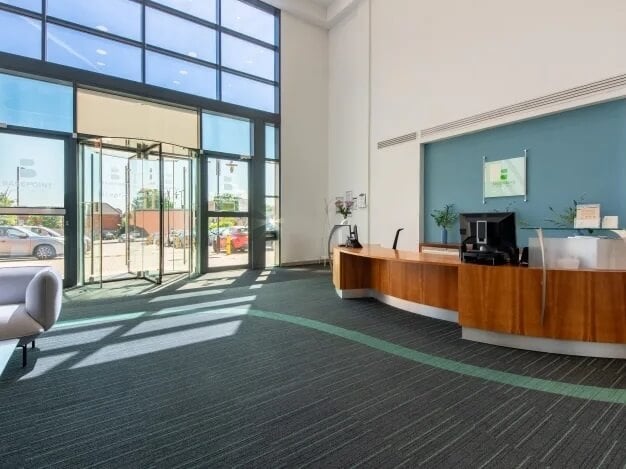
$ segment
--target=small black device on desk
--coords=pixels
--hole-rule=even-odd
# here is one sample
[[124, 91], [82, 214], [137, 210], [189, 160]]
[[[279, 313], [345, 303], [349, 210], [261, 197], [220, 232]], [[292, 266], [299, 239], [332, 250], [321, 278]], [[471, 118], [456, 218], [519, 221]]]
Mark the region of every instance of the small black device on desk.
[[354, 225], [354, 229], [350, 231], [349, 235], [346, 241], [346, 247], [358, 248], [362, 248], [362, 246], [359, 241], [358, 238], [358, 230], [356, 225]]
[[489, 213], [464, 213], [460, 215], [460, 232], [462, 241], [460, 252], [460, 257], [463, 262], [489, 265], [518, 264], [518, 253], [516, 245], [516, 237], [515, 216], [514, 212], [491, 212]]
[[495, 251], [465, 250], [467, 251], [462, 251], [462, 261], [467, 263], [471, 263], [489, 265], [501, 265], [510, 263], [509, 258], [504, 252]]

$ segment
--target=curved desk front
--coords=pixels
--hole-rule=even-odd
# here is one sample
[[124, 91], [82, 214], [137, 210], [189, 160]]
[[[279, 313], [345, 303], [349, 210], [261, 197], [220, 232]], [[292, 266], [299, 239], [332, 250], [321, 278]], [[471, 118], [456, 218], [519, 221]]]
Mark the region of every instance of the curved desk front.
[[361, 249], [335, 248], [333, 255], [333, 282], [341, 298], [373, 297], [384, 303], [415, 313], [459, 323], [462, 327], [462, 335], [465, 339], [517, 348], [547, 352], [599, 357], [626, 358], [626, 272], [607, 270], [565, 270], [551, 269], [547, 271], [545, 310], [542, 316], [542, 270], [515, 266], [489, 266], [461, 263], [456, 256], [400, 251], [374, 246], [366, 246]]

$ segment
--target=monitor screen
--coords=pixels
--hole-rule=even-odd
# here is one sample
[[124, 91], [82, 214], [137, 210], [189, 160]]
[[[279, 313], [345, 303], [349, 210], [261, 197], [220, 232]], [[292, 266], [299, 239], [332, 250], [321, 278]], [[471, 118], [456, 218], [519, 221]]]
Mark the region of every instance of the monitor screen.
[[485, 213], [462, 213], [459, 218], [461, 239], [463, 243], [470, 243], [474, 244], [495, 250], [508, 251], [516, 248], [516, 235], [515, 216], [514, 212], [487, 212]]

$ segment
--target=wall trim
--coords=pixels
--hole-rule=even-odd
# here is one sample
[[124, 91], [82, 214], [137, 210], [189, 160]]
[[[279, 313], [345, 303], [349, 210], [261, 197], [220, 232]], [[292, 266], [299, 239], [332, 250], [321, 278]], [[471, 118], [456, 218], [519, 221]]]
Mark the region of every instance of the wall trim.
[[309, 260], [294, 261], [286, 262], [282, 262], [280, 263], [280, 267], [292, 267], [310, 265], [320, 265], [324, 264], [325, 265], [329, 262], [327, 258], [319, 258], [321, 259]]
[[420, 143], [428, 143], [509, 124], [601, 103], [626, 98], [626, 73], [611, 77], [517, 103], [501, 107], [495, 109], [437, 125], [420, 130]]

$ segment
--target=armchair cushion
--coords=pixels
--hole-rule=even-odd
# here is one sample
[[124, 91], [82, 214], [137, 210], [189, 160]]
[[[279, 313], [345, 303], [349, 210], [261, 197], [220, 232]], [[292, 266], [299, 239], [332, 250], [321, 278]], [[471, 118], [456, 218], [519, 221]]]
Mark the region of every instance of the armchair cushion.
[[5, 305], [0, 305], [0, 340], [19, 338], [40, 334], [44, 331], [44, 327], [27, 314], [26, 315], [25, 304], [9, 304]]
[[26, 294], [26, 290], [31, 280], [35, 277], [37, 273], [48, 268], [40, 266], [21, 266], [19, 267], [10, 267], [0, 268], [0, 304], [11, 304], [24, 303]]
[[46, 269], [38, 272], [31, 280], [26, 289], [25, 296], [25, 306], [27, 314], [42, 326], [44, 330], [50, 329], [55, 323], [58, 318], [61, 309], [62, 295], [62, 281], [59, 275], [51, 269]]

